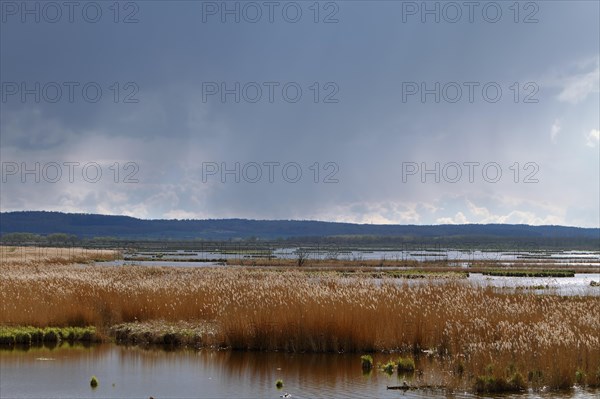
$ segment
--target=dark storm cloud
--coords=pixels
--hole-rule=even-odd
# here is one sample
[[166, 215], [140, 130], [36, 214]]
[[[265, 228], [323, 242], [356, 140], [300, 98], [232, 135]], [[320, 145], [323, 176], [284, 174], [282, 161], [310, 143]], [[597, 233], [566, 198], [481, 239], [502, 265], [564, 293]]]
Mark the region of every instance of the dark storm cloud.
[[[2, 102], [2, 160], [11, 162], [92, 161], [105, 164], [135, 162], [139, 167], [139, 183], [131, 185], [91, 185], [84, 181], [63, 186], [24, 184], [12, 176], [3, 184], [2, 209], [57, 209], [130, 214], [145, 217], [207, 217], [314, 218], [356, 221], [430, 223], [441, 221], [509, 221], [585, 224], [598, 219], [598, 189], [590, 194], [589, 182], [598, 182], [598, 151], [593, 132], [598, 129], [598, 3], [538, 2], [537, 23], [522, 23], [532, 10], [523, 8], [517, 19], [501, 2], [502, 18], [496, 23], [487, 22], [478, 9], [469, 23], [466, 9], [458, 23], [444, 21], [421, 23], [419, 14], [404, 15], [402, 2], [353, 2], [321, 3], [317, 22], [309, 3], [280, 2], [269, 23], [269, 10], [262, 7], [262, 18], [255, 23], [246, 21], [257, 16], [241, 2], [180, 2], [140, 1], [128, 10], [122, 3], [117, 24], [107, 3], [99, 3], [104, 13], [98, 24], [79, 19], [57, 23], [22, 23], [19, 16], [3, 14], [1, 59], [3, 92], [23, 83], [30, 89], [40, 82], [42, 99], [36, 103], [34, 95], [10, 94]], [[417, 174], [403, 182], [406, 161], [431, 167], [464, 162], [499, 163], [504, 174], [502, 182], [490, 183], [481, 174], [472, 182], [425, 181]], [[289, 183], [279, 169], [273, 182], [265, 181], [269, 162], [296, 163], [302, 168], [303, 180]], [[535, 186], [521, 184], [528, 161], [539, 165]], [[290, 24], [280, 12], [288, 4], [302, 9], [302, 19]], [[263, 179], [256, 182], [242, 174], [254, 163], [262, 166]], [[220, 8], [237, 6], [241, 11], [239, 24], [230, 13], [222, 24]], [[223, 184], [222, 166], [235, 169], [239, 162], [239, 183], [226, 174]], [[53, 95], [53, 81], [64, 90], [59, 102], [45, 101]], [[562, 195], [565, 189], [587, 199], [580, 202]], [[331, 170], [327, 164], [336, 169], [334, 183], [322, 183]], [[499, 86], [503, 96], [495, 102], [488, 98]], [[439, 82], [439, 92], [422, 96], [421, 89], [435, 88]], [[205, 176], [207, 166], [219, 165], [217, 174]], [[68, 82], [76, 82], [72, 100], [67, 96]], [[97, 101], [89, 101], [98, 86], [103, 93]], [[136, 17], [138, 23], [122, 23], [126, 16]], [[572, 210], [576, 207], [586, 209], [587, 218]], [[418, 93], [406, 95], [406, 90], [418, 88]], [[521, 170], [515, 184], [514, 168]], [[455, 103], [457, 88], [463, 93]], [[322, 23], [329, 18], [338, 23]]]

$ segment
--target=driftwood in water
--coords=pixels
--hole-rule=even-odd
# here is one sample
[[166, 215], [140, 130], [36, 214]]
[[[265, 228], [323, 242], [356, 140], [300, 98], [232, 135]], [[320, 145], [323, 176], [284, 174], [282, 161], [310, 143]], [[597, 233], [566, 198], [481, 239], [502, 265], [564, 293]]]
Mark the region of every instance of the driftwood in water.
[[405, 391], [411, 389], [417, 389], [413, 387], [411, 388], [408, 384], [404, 383], [403, 385], [393, 386], [387, 386], [385, 387], [389, 390], [403, 390]]
[[411, 386], [406, 383], [401, 384], [403, 385], [393, 386], [387, 386], [385, 387], [389, 390], [401, 390], [405, 391], [409, 390], [428, 389], [445, 389], [445, 386], [441, 385], [427, 385]]

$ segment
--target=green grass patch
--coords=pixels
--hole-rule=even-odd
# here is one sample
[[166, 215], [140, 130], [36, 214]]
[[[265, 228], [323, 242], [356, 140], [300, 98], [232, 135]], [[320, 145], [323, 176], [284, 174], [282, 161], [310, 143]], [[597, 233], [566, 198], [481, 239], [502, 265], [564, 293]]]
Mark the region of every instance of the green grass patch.
[[479, 393], [491, 393], [514, 392], [518, 392], [523, 391], [526, 387], [523, 376], [519, 373], [514, 373], [516, 374], [507, 379], [500, 377], [490, 376], [492, 375], [484, 376], [478, 376], [475, 385], [475, 390]]
[[397, 368], [399, 373], [404, 372], [414, 372], [415, 368], [415, 363], [413, 359], [408, 357], [406, 358], [400, 357], [397, 362]]
[[24, 345], [26, 346], [44, 344], [55, 344], [65, 341], [73, 343], [76, 342], [97, 342], [100, 340], [96, 332], [95, 327], [51, 327], [41, 328], [29, 326], [20, 326], [16, 327], [10, 326], [0, 326], [0, 346], [5, 346]]
[[373, 366], [373, 359], [371, 355], [365, 355], [361, 356], [361, 365], [363, 370], [371, 370]]
[[526, 389], [527, 384], [522, 374], [516, 370], [513, 364], [506, 371], [506, 377], [495, 375], [493, 371], [494, 368], [491, 364], [486, 367], [486, 374], [477, 377], [475, 383], [475, 391], [479, 393], [493, 393], [516, 392], [520, 392]]
[[390, 375], [393, 374], [394, 368], [396, 367], [396, 363], [393, 361], [391, 360], [386, 363], [382, 365], [381, 366], [381, 370], [386, 373]]

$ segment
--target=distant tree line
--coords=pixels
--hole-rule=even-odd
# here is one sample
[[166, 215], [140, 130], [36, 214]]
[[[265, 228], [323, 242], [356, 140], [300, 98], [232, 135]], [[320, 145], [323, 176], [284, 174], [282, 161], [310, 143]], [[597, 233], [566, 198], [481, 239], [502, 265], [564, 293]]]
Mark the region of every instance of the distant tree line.
[[0, 238], [0, 244], [7, 245], [61, 246], [80, 246], [96, 248], [136, 248], [140, 250], [199, 250], [203, 251], [220, 250], [272, 250], [278, 248], [298, 248], [304, 250], [314, 250], [334, 253], [343, 250], [367, 250], [371, 249], [417, 251], [426, 249], [444, 251], [449, 249], [470, 250], [529, 252], [552, 250], [591, 250], [600, 251], [600, 244], [598, 240], [582, 237], [553, 238], [545, 237], [504, 237], [482, 236], [417, 237], [377, 236], [305, 237], [282, 238], [270, 240], [259, 239], [255, 237], [221, 240], [207, 240], [203, 239], [185, 240], [171, 238], [167, 239], [132, 239], [109, 236], [85, 238], [65, 233], [53, 233], [45, 235], [23, 232], [3, 234]]
[[145, 245], [168, 245], [173, 248], [182, 243], [228, 242], [232, 245], [280, 246], [337, 246], [347, 248], [365, 247], [416, 248], [431, 247], [468, 249], [473, 248], [529, 250], [553, 248], [600, 250], [600, 229], [562, 226], [539, 226], [502, 224], [432, 225], [372, 225], [299, 220], [258, 220], [236, 219], [174, 220], [146, 220], [123, 216], [113, 216], [89, 214], [71, 214], [58, 212], [24, 211], [0, 213], [0, 239], [5, 242], [58, 245], [87, 244], [97, 246], [108, 246], [112, 244], [152, 242], [158, 243]]
[[12, 233], [3, 234], [0, 239], [0, 242], [4, 243], [19, 244], [49, 244], [53, 245], [60, 244], [74, 245], [82, 240], [76, 235], [64, 233], [54, 233], [45, 235], [23, 232], [16, 232]]

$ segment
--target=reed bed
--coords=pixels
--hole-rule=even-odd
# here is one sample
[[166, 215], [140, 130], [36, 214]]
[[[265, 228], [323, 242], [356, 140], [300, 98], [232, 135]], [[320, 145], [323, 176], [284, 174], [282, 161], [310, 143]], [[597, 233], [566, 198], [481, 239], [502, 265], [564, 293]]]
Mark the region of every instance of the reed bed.
[[3, 257], [0, 276], [0, 324], [41, 327], [92, 326], [105, 331], [120, 323], [157, 323], [170, 326], [183, 321], [189, 331], [194, 326], [211, 325], [210, 333], [202, 338], [202, 344], [245, 350], [277, 350], [299, 352], [355, 352], [394, 351], [418, 354], [424, 351], [444, 359], [453, 383], [474, 386], [477, 380], [486, 391], [489, 381], [522, 381], [532, 387], [566, 388], [577, 384], [600, 386], [600, 296], [566, 297], [520, 292], [515, 293], [473, 286], [466, 281], [452, 280], [411, 285], [392, 278], [375, 279], [358, 275], [344, 278], [335, 273], [314, 275], [296, 270], [273, 272], [251, 268], [232, 267], [212, 268], [74, 266], [60, 262], [52, 263], [6, 261]]
[[107, 261], [116, 259], [121, 256], [120, 252], [115, 250], [96, 249], [92, 249], [76, 247], [42, 247], [0, 246], [0, 263], [3, 268], [26, 266], [49, 266], [79, 264], [87, 264], [96, 261]]

